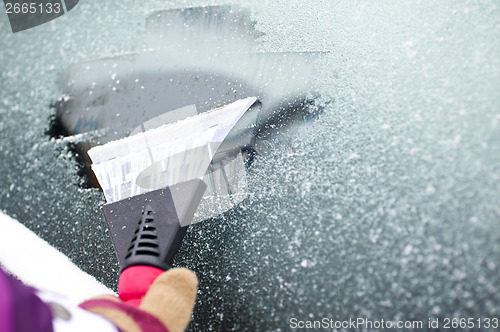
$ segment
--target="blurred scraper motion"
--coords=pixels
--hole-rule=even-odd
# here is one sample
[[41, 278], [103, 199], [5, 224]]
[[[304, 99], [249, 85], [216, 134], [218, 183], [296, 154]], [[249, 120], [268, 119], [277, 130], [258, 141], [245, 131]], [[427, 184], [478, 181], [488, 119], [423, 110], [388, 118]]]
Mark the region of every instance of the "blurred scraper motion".
[[[160, 11], [149, 16], [146, 23], [146, 31], [138, 52], [71, 66], [61, 77], [59, 83], [64, 94], [55, 105], [57, 111], [54, 125], [60, 133], [71, 136], [87, 166], [91, 164], [87, 152], [90, 148], [204, 113], [246, 98], [258, 96], [249, 109], [234, 126], [213, 156], [205, 176], [208, 187], [197, 213], [194, 222], [206, 219], [228, 210], [245, 198], [247, 190], [245, 172], [251, 158], [269, 147], [266, 142], [315, 115], [310, 105], [314, 103], [314, 93], [309, 85], [314, 74], [314, 62], [319, 53], [273, 52], [258, 52], [257, 43], [260, 35], [246, 10], [224, 6], [213, 6]], [[143, 185], [152, 166], [148, 164], [138, 183]], [[185, 135], [195, 135], [195, 127], [186, 129]], [[85, 172], [92, 179], [91, 172]]]

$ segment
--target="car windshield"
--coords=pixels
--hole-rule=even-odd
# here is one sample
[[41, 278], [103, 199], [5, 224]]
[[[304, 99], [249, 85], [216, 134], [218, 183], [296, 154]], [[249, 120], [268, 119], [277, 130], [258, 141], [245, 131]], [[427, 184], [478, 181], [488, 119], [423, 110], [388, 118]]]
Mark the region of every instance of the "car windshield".
[[255, 97], [259, 100], [248, 113], [248, 126], [227, 139], [215, 163], [197, 224], [190, 225], [173, 265], [192, 268], [201, 282], [190, 330], [285, 330], [304, 327], [349, 328], [354, 320], [359, 328], [383, 328], [381, 321], [427, 329], [436, 318], [442, 323], [459, 318], [474, 318], [472, 330], [480, 320], [499, 318], [500, 304], [500, 7], [496, 1], [396, 1], [294, 0], [235, 2], [214, 1], [208, 8], [203, 1], [120, 1], [82, 1], [60, 18], [13, 34], [8, 15], [0, 14], [0, 211], [15, 218], [70, 258], [73, 263], [112, 289], [116, 289], [118, 262], [101, 209], [106, 200], [96, 183], [85, 156], [89, 148], [129, 135], [152, 119], [169, 122], [216, 108], [242, 98]]

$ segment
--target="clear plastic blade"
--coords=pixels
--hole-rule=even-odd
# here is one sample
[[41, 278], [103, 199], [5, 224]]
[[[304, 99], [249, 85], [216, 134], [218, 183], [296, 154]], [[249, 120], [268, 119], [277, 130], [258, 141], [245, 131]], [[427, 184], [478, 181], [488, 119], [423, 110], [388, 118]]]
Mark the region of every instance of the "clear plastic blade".
[[256, 97], [250, 97], [211, 111], [206, 112], [183, 120], [125, 138], [92, 148], [88, 152], [93, 162], [92, 168], [104, 192], [107, 202], [113, 202], [153, 190], [162, 188], [195, 178], [203, 178], [217, 149], [238, 120], [256, 101]]

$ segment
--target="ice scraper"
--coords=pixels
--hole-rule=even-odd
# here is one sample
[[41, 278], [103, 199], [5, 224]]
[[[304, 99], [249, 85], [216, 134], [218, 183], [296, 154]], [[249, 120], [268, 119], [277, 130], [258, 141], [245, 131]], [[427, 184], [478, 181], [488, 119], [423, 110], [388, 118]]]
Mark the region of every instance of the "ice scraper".
[[224, 169], [224, 164], [235, 158], [231, 155], [231, 149], [224, 149], [226, 158], [221, 158], [217, 151], [235, 125], [245, 112], [259, 104], [256, 97], [249, 97], [207, 112], [189, 117], [183, 120], [147, 130], [144, 126], [131, 136], [90, 149], [88, 153], [93, 162], [92, 168], [104, 192], [107, 201], [102, 208], [118, 258], [121, 272], [132, 266], [145, 266], [165, 270], [170, 268], [174, 257], [207, 187], [203, 179], [214, 167]]

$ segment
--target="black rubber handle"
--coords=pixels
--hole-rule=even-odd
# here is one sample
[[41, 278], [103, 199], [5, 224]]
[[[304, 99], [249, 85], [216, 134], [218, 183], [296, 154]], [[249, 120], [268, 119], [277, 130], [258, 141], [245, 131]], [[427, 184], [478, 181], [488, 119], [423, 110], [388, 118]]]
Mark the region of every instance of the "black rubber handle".
[[153, 266], [165, 270], [170, 268], [175, 255], [179, 248], [188, 226], [181, 227], [170, 192], [167, 188], [146, 193], [130, 198], [104, 205], [102, 209], [104, 214], [122, 271], [128, 267], [136, 265], [142, 265]]

